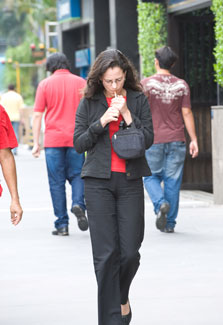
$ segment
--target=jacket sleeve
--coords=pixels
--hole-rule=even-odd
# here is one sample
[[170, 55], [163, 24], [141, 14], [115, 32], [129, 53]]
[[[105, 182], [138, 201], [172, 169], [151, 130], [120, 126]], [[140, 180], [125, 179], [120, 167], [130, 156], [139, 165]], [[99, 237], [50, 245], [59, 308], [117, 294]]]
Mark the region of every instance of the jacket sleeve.
[[82, 153], [91, 149], [95, 144], [97, 142], [98, 136], [100, 136], [105, 130], [102, 126], [100, 120], [101, 119], [97, 120], [89, 125], [89, 102], [88, 100], [84, 98], [80, 103], [77, 110], [76, 114], [75, 127], [73, 141], [74, 146], [75, 150], [79, 153]]
[[146, 149], [147, 149], [153, 144], [154, 136], [152, 118], [148, 100], [146, 96], [143, 93], [140, 97], [140, 112], [139, 116], [137, 116], [133, 113], [131, 111], [132, 118], [136, 128], [141, 129], [142, 129], [143, 133], [144, 133]]

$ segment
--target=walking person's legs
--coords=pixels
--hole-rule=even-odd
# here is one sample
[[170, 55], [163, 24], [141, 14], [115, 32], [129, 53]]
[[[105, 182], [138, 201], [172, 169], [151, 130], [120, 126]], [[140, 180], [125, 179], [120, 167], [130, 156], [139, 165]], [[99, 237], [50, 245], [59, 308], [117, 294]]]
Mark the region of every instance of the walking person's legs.
[[172, 142], [167, 144], [166, 149], [166, 159], [164, 171], [164, 198], [168, 201], [170, 205], [170, 209], [167, 215], [167, 221], [166, 232], [173, 232], [176, 222], [177, 214], [178, 214], [180, 190], [182, 181], [184, 164], [186, 152], [186, 146], [184, 142], [179, 141], [177, 142]]
[[131, 283], [139, 267], [140, 256], [139, 251], [144, 235], [144, 192], [142, 179], [132, 180], [126, 180], [126, 176], [123, 174], [118, 176], [117, 183], [118, 200], [117, 201], [117, 212], [119, 235], [120, 250], [121, 254], [120, 277], [120, 287], [121, 295], [122, 313], [124, 317], [128, 318], [129, 322], [131, 319], [131, 310], [129, 304], [129, 291]]
[[84, 161], [84, 154], [78, 154], [74, 148], [69, 146], [66, 150], [66, 177], [70, 184], [72, 189], [72, 199], [71, 212], [72, 212], [76, 215], [78, 223], [79, 228], [84, 231], [88, 229], [88, 222], [85, 213], [86, 208], [84, 200], [84, 182], [81, 178], [81, 172]]
[[112, 173], [111, 180], [102, 180], [90, 178], [85, 178], [85, 195], [89, 220], [89, 225], [93, 250], [94, 264], [98, 287], [98, 303], [99, 325], [117, 325], [122, 324], [126, 317], [128, 325], [131, 318], [131, 314], [129, 309], [121, 318], [121, 305], [128, 305], [129, 289], [132, 281], [138, 269], [140, 257], [139, 250], [143, 239], [144, 231], [144, 197], [143, 184], [141, 179], [126, 181], [126, 175], [121, 173]]
[[[16, 136], [18, 143], [19, 141], [19, 126], [20, 122], [18, 121], [13, 121], [11, 122]], [[14, 148], [12, 151], [14, 155], [17, 155], [17, 148]]]
[[62, 147], [57, 147], [53, 148], [45, 148], [45, 153], [47, 168], [50, 191], [53, 205], [54, 213], [57, 218], [55, 225], [56, 231], [53, 232], [54, 235], [68, 235], [68, 217], [66, 203], [66, 187], [65, 189], [66, 177], [65, 165], [66, 157], [66, 148]]
[[165, 155], [165, 143], [161, 144], [153, 144], [146, 152], [146, 158], [149, 166], [151, 170], [152, 175], [144, 178], [144, 184], [147, 191], [149, 195], [154, 207], [154, 211], [157, 216], [156, 223], [156, 227], [161, 231], [165, 228], [166, 224], [166, 217], [169, 210], [169, 203], [164, 194], [164, 190], [161, 184], [162, 184], [164, 172], [166, 156]]
[[154, 206], [154, 212], [157, 214], [159, 211], [161, 204], [165, 201], [163, 187], [162, 189], [161, 183], [163, 180], [163, 171], [165, 159], [164, 148], [164, 144], [154, 144], [147, 150], [146, 151], [146, 158], [149, 166], [151, 170], [152, 174], [151, 176], [144, 177], [144, 184], [147, 191]]
[[91, 238], [93, 254], [94, 264], [98, 287], [98, 325], [122, 325], [121, 310], [120, 283], [120, 254], [118, 232], [118, 226], [116, 214], [116, 204], [114, 179], [109, 180], [103, 179], [85, 178], [85, 197], [88, 214], [89, 226]]

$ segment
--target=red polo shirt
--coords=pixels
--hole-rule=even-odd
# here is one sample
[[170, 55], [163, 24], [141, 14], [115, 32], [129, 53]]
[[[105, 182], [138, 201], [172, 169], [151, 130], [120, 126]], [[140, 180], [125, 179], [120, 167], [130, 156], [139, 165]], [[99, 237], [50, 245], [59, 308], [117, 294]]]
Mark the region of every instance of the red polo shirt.
[[[12, 125], [8, 116], [4, 108], [0, 105], [0, 149], [13, 148], [17, 147], [18, 145], [17, 141]], [[2, 194], [2, 188], [0, 183], [0, 197]]]
[[4, 108], [0, 105], [0, 149], [13, 148], [17, 147], [18, 145], [18, 144], [13, 128], [9, 118]]
[[82, 78], [73, 74], [65, 69], [61, 69], [55, 71], [51, 76], [41, 81], [37, 89], [34, 108], [34, 112], [45, 112], [45, 130], [44, 147], [73, 147], [73, 136], [74, 132], [76, 111], [82, 96], [83, 90], [87, 82]]

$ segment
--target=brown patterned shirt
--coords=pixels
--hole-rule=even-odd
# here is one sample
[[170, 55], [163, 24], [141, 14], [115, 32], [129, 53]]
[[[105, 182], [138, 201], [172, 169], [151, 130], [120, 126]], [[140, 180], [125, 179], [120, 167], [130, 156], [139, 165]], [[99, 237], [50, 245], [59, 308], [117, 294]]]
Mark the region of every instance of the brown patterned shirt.
[[190, 97], [190, 92], [188, 84], [184, 80], [180, 79], [173, 75], [156, 74], [152, 76], [144, 79], [141, 82], [143, 86], [145, 94], [148, 98], [151, 110], [154, 129], [154, 143], [164, 143], [178, 141], [185, 141], [184, 124], [182, 114], [182, 108], [191, 108]]

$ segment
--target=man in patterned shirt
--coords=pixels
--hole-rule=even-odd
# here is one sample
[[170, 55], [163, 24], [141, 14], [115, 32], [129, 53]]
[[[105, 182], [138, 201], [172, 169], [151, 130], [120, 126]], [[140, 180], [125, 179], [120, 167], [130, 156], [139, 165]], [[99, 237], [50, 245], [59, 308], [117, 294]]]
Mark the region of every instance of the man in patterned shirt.
[[155, 212], [157, 216], [156, 222], [156, 226], [160, 231], [168, 233], [173, 233], [175, 228], [179, 205], [179, 196], [183, 173], [184, 163], [186, 152], [184, 125], [191, 139], [189, 146], [189, 151], [194, 159], [198, 154], [198, 146], [193, 114], [191, 109], [190, 96], [190, 91], [187, 83], [183, 80], [178, 78], [170, 73], [171, 68], [177, 60], [177, 57], [170, 47], [165, 46], [155, 51], [155, 64], [156, 74], [142, 80], [144, 91], [148, 98], [151, 110], [154, 129], [154, 143], [146, 153], [146, 157], [149, 165], [152, 172], [152, 176], [144, 178], [144, 185], [153, 203]]

